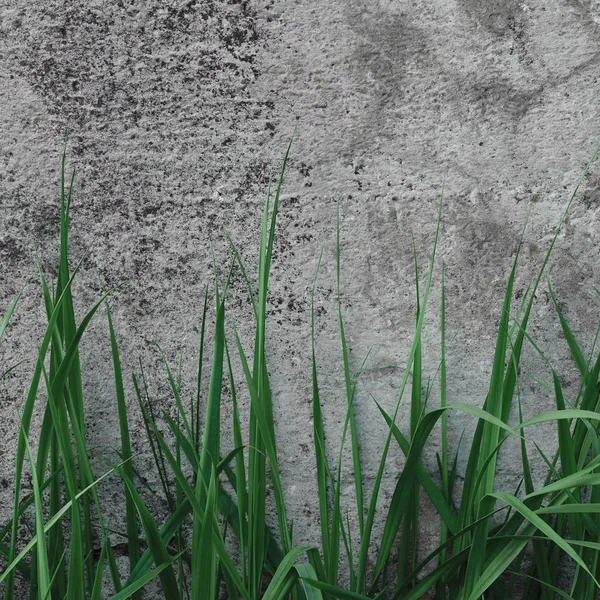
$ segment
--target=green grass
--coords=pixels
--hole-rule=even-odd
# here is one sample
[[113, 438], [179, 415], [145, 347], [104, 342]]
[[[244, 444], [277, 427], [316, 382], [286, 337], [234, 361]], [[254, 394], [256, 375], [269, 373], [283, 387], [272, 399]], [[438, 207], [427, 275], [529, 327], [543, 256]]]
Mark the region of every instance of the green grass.
[[[357, 385], [369, 358], [368, 352], [356, 373], [351, 363], [342, 302], [341, 217], [338, 210], [336, 246], [337, 315], [346, 402], [339, 447], [329, 452], [320, 390], [314, 297], [324, 252], [319, 256], [313, 284], [311, 323], [313, 443], [320, 538], [311, 547], [294, 544], [292, 525], [295, 515], [287, 513], [284, 481], [279, 470], [277, 427], [268, 364], [274, 360], [266, 353], [268, 291], [281, 189], [290, 146], [277, 181], [268, 191], [261, 227], [257, 279], [254, 283], [233, 241], [227, 280], [205, 287], [195, 393], [189, 401], [183, 397], [180, 369], [174, 371], [162, 351], [164, 377], [168, 381], [175, 413], [166, 411], [150, 395], [149, 377], [142, 362], [130, 378], [144, 423], [148, 453], [153, 457], [159, 483], [153, 493], [162, 497], [168, 517], [146, 501], [145, 481], [132, 448], [129, 407], [116, 327], [107, 301], [115, 289], [100, 298], [77, 324], [71, 288], [82, 262], [72, 269], [69, 254], [69, 221], [73, 176], [67, 181], [62, 153], [58, 279], [50, 285], [39, 268], [40, 290], [48, 321], [20, 415], [11, 518], [0, 527], [0, 591], [5, 599], [143, 599], [158, 586], [166, 600], [233, 598], [278, 600], [389, 598], [408, 600], [423, 598], [462, 600], [522, 598], [593, 600], [600, 590], [600, 397], [600, 353], [584, 355], [546, 276], [555, 242], [579, 187], [598, 151], [594, 154], [560, 220], [536, 278], [513, 313], [518, 251], [507, 279], [487, 394], [480, 407], [451, 402], [448, 383], [454, 375], [447, 369], [445, 272], [435, 263], [444, 201], [440, 196], [436, 233], [424, 278], [414, 250], [416, 308], [413, 339], [393, 410], [389, 413], [377, 404], [387, 431], [372, 488], [365, 486], [365, 448], [359, 444], [360, 426], [355, 410]], [[103, 474], [93, 469], [86, 430], [86, 405], [78, 347], [91, 320], [100, 318], [106, 309], [107, 341], [111, 348], [115, 414], [119, 423], [119, 448], [103, 458], [107, 466]], [[539, 286], [546, 286], [580, 379], [576, 397], [563, 393], [561, 374], [526, 331]], [[556, 409], [524, 421], [520, 393], [520, 360], [525, 345], [530, 345], [548, 366], [548, 383], [538, 382], [555, 397]], [[424, 372], [422, 333], [437, 272], [441, 272], [440, 365], [434, 374]], [[232, 273], [241, 274], [253, 310], [255, 335], [252, 345], [243, 340], [227, 310]], [[526, 440], [531, 426], [555, 422], [557, 444], [551, 457], [536, 448], [547, 468], [543, 485], [535, 488]], [[497, 475], [503, 445], [512, 437], [520, 443], [522, 481], [517, 490], [500, 490]], [[436, 510], [440, 523], [438, 547], [423, 559], [419, 551], [423, 498]], [[453, 411], [477, 423], [472, 439], [449, 440], [448, 412]], [[442, 437], [437, 473], [427, 472], [420, 458], [434, 431]], [[109, 475], [119, 477], [121, 497], [104, 506], [98, 488]], [[341, 500], [345, 464], [352, 465], [353, 505]], [[125, 512], [125, 531], [113, 532], [108, 517], [117, 505]], [[23, 295], [21, 291], [0, 320], [0, 340]], [[238, 401], [240, 392], [250, 399], [247, 438]], [[400, 473], [387, 460], [395, 445], [406, 458]], [[385, 506], [380, 495], [385, 479], [395, 483], [391, 501]], [[117, 563], [114, 544], [126, 543], [127, 565]], [[223, 432], [222, 408], [230, 406], [232, 432]], [[23, 477], [30, 471], [33, 494], [22, 494]], [[40, 432], [31, 431], [33, 413], [44, 415]], [[468, 457], [465, 473], [458, 473], [458, 451]], [[2, 365], [2, 377], [21, 365]], [[405, 402], [409, 407], [407, 422], [399, 417]], [[273, 504], [267, 503], [267, 489], [272, 490]], [[573, 576], [559, 578], [561, 570]]]

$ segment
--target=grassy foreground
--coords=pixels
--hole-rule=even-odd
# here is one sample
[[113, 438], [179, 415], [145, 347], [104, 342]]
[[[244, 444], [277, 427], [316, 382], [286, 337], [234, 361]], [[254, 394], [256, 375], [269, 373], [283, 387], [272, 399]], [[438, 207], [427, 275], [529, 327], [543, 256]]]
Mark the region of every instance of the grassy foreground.
[[[247, 285], [255, 320], [253, 355], [247, 354], [237, 334], [226, 336], [227, 281], [213, 289], [215, 316], [208, 319], [209, 296], [204, 297], [196, 395], [191, 399], [181, 397], [179, 381], [164, 361], [178, 417], [158, 412], [149, 395], [144, 370], [131, 375], [169, 514], [160, 522], [145, 503], [131, 440], [118, 344], [106, 294], [76, 323], [71, 288], [81, 262], [72, 270], [67, 253], [72, 182], [65, 182], [65, 154], [62, 159], [60, 257], [57, 280], [50, 284], [39, 270], [40, 288], [48, 322], [23, 406], [14, 477], [12, 519], [0, 526], [0, 590], [4, 598], [91, 600], [156, 597], [156, 588], [166, 600], [259, 599], [276, 600], [389, 598], [407, 600], [423, 598], [462, 600], [521, 598], [594, 600], [600, 590], [600, 471], [599, 408], [600, 353], [584, 356], [547, 282], [565, 339], [580, 374], [577, 397], [564, 397], [559, 373], [547, 364], [557, 409], [523, 421], [519, 397], [519, 364], [524, 344], [529, 343], [544, 356], [526, 332], [537, 289], [546, 284], [545, 273], [555, 241], [577, 190], [569, 201], [538, 274], [513, 314], [511, 308], [518, 253], [508, 278], [487, 396], [480, 407], [448, 403], [446, 387], [445, 299], [442, 269], [440, 400], [422, 394], [421, 332], [432, 285], [442, 203], [424, 290], [419, 290], [414, 338], [393, 414], [378, 406], [388, 431], [372, 490], [366, 493], [353, 401], [359, 376], [351, 371], [340, 296], [339, 218], [337, 251], [338, 317], [347, 402], [340, 449], [333, 458], [327, 455], [317, 372], [314, 301], [312, 315], [313, 435], [321, 538], [315, 547], [295, 546], [278, 465], [278, 449], [265, 347], [267, 294], [280, 193], [289, 147], [275, 191], [268, 191], [262, 223], [257, 286], [253, 285], [234, 245], [231, 270], [239, 269]], [[119, 464], [108, 462], [104, 474], [93, 471], [87, 444], [86, 413], [78, 346], [90, 321], [105, 312], [113, 361], [115, 409], [120, 426]], [[535, 489], [526, 444], [528, 427], [545, 422], [556, 423], [558, 444], [554, 456], [540, 453], [547, 466], [546, 481]], [[462, 441], [461, 451], [468, 452], [468, 464], [459, 490], [456, 457], [448, 454], [447, 411], [459, 411], [478, 421], [473, 439]], [[497, 456], [510, 436], [520, 438], [522, 482], [518, 490], [497, 491]], [[120, 479], [127, 531], [113, 532], [97, 491], [108, 475]], [[420, 498], [426, 495], [440, 517], [439, 546], [419, 563]], [[420, 456], [435, 426], [441, 426], [439, 474], [426, 472]], [[342, 464], [347, 453], [352, 458], [355, 506], [342, 505]], [[231, 405], [233, 447], [222, 448], [222, 402]], [[243, 387], [251, 402], [248, 427], [243, 427], [235, 393]], [[386, 465], [389, 450], [396, 444], [407, 458], [400, 474]], [[389, 507], [378, 502], [383, 478], [397, 482]], [[30, 443], [33, 412], [44, 416], [34, 455]], [[410, 414], [405, 432], [398, 422], [400, 402], [410, 398]], [[0, 339], [19, 301], [17, 296], [0, 322]], [[114, 548], [125, 543], [128, 552], [126, 569], [117, 559]], [[21, 493], [25, 472], [31, 472], [32, 494]], [[204, 333], [214, 324], [211, 361]], [[382, 540], [373, 540], [374, 524], [384, 524]], [[273, 504], [276, 511], [276, 530], [266, 524]], [[233, 361], [242, 366], [243, 380], [234, 380]], [[356, 514], [358, 531], [348, 528], [348, 512]], [[507, 425], [512, 411], [518, 418], [518, 427]], [[266, 506], [266, 487], [272, 489], [273, 503]], [[200, 392], [208, 375], [208, 393]]]

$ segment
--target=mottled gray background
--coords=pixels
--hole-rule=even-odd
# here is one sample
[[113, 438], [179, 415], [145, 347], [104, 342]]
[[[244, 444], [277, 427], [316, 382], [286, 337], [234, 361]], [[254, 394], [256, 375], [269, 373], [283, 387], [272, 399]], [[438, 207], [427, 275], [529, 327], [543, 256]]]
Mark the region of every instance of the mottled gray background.
[[[316, 541], [310, 378], [310, 289], [320, 247], [326, 246], [318, 289], [317, 348], [329, 450], [334, 457], [345, 411], [341, 354], [336, 318], [334, 245], [337, 204], [342, 216], [342, 289], [353, 371], [372, 345], [373, 349], [357, 400], [368, 486], [386, 431], [372, 398], [392, 409], [413, 333], [415, 302], [412, 245], [414, 239], [424, 273], [434, 234], [437, 207], [444, 177], [446, 189], [438, 264], [446, 263], [449, 401], [483, 404], [504, 287], [529, 205], [532, 212], [515, 291], [521, 295], [538, 268], [570, 193], [600, 138], [600, 3], [596, 0], [433, 0], [429, 2], [346, 0], [56, 1], [0, 0], [0, 307], [3, 311], [34, 270], [36, 249], [47, 273], [54, 274], [57, 257], [59, 163], [65, 131], [69, 129], [68, 166], [77, 170], [72, 216], [72, 260], [89, 253], [75, 288], [79, 316], [109, 287], [129, 279], [131, 283], [111, 300], [126, 374], [136, 369], [138, 356], [145, 361], [155, 397], [172, 412], [173, 403], [153, 340], [159, 342], [174, 368], [182, 355], [185, 398], [192, 396], [203, 290], [212, 279], [211, 242], [224, 278], [229, 257], [226, 233], [230, 233], [254, 275], [261, 213], [270, 168], [277, 170], [290, 135], [297, 128], [284, 189], [271, 285], [268, 343], [283, 477], [297, 542]], [[590, 350], [598, 315], [599, 231], [600, 170], [593, 166], [567, 221], [552, 259], [554, 289], [587, 354]], [[30, 285], [0, 348], [0, 370], [22, 359], [26, 362], [0, 385], [0, 516], [7, 517], [20, 409], [44, 325], [42, 303], [35, 283]], [[106, 322], [100, 313], [81, 348], [91, 441], [100, 446], [118, 443]], [[578, 389], [572, 363], [544, 285], [539, 296], [530, 332], [560, 372], [569, 399]], [[553, 407], [551, 397], [528, 375], [549, 376], [529, 350], [520, 375], [525, 416]], [[433, 377], [439, 360], [439, 273], [437, 269], [424, 336], [425, 366]], [[230, 307], [249, 348], [252, 333], [243, 285], [235, 276]], [[505, 489], [514, 490], [518, 482], [519, 447], [507, 445], [499, 467]], [[127, 376], [139, 466], [149, 465], [141, 424]], [[472, 431], [473, 420], [455, 412], [450, 418], [452, 452], [463, 429]], [[556, 444], [552, 425], [536, 428], [533, 437], [550, 453]], [[403, 457], [393, 453], [383, 499], [388, 498]], [[424, 520], [424, 548], [435, 541], [437, 522]], [[424, 464], [434, 472], [437, 438], [425, 449]], [[531, 444], [531, 457], [539, 480], [545, 471]], [[403, 429], [407, 427], [406, 401], [401, 409]]]

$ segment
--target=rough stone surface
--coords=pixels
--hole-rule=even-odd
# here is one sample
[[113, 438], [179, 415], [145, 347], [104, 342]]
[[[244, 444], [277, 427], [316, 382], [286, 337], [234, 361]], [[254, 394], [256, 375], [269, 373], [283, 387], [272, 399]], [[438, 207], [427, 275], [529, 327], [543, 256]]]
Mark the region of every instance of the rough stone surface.
[[[424, 337], [425, 367], [434, 378], [439, 360], [440, 263], [446, 267], [449, 401], [483, 404], [504, 288], [529, 207], [531, 211], [516, 288], [521, 295], [538, 269], [571, 192], [600, 138], [600, 4], [595, 0], [437, 0], [425, 3], [384, 0], [190, 0], [48, 1], [0, 0], [0, 308], [2, 312], [34, 271], [36, 249], [48, 274], [53, 275], [58, 254], [58, 172], [64, 133], [69, 130], [68, 165], [77, 169], [72, 215], [72, 260], [87, 255], [75, 290], [80, 315], [108, 287], [130, 280], [111, 302], [126, 373], [138, 369], [137, 358], [143, 357], [155, 396], [173, 412], [165, 372], [152, 341], [158, 342], [173, 366], [182, 357], [185, 395], [192, 395], [204, 284], [212, 282], [211, 243], [224, 278], [230, 254], [226, 233], [230, 233], [254, 274], [262, 207], [270, 169], [277, 171], [289, 137], [297, 127], [284, 189], [271, 283], [268, 342], [282, 473], [297, 542], [315, 543], [317, 536], [310, 382], [310, 291], [320, 247], [326, 247], [317, 290], [317, 349], [328, 449], [335, 456], [345, 409], [335, 289], [335, 227], [337, 206], [341, 215], [342, 292], [352, 369], [357, 371], [368, 348], [373, 348], [358, 392], [357, 409], [369, 486], [386, 432], [372, 396], [392, 411], [413, 334], [415, 308], [413, 239], [420, 261], [423, 285], [443, 180], [445, 195], [438, 263]], [[554, 290], [586, 352], [590, 350], [598, 317], [599, 231], [600, 174], [594, 165], [570, 213], [552, 258]], [[45, 321], [37, 285], [30, 284], [0, 348], [0, 371], [20, 360], [25, 362], [0, 383], [0, 518], [8, 517], [19, 414]], [[92, 443], [114, 446], [117, 433], [106, 323], [100, 314], [81, 347]], [[530, 331], [563, 376], [566, 395], [573, 397], [577, 388], [573, 365], [543, 284]], [[552, 407], [552, 398], [527, 375], [549, 376], [530, 350], [523, 360], [521, 390], [525, 417]], [[248, 346], [252, 335], [243, 283], [238, 275], [233, 284], [231, 311]], [[517, 486], [519, 447], [507, 446], [499, 465], [502, 484], [511, 491]], [[472, 431], [473, 420], [457, 413], [450, 416], [451, 448], [454, 452], [462, 430]], [[133, 415], [140, 465], [149, 465], [139, 414]], [[554, 429], [540, 426], [533, 437], [549, 452], [555, 447]], [[383, 497], [388, 500], [403, 458], [394, 453]], [[423, 552], [436, 541], [437, 529], [433, 520], [424, 531]], [[434, 473], [436, 440], [425, 450], [424, 463]], [[401, 407], [401, 427], [408, 427], [406, 400]], [[344, 474], [350, 501], [350, 464]], [[545, 472], [531, 445], [534, 466]], [[437, 378], [430, 405], [438, 403]], [[464, 473], [466, 454], [459, 459], [459, 472]]]

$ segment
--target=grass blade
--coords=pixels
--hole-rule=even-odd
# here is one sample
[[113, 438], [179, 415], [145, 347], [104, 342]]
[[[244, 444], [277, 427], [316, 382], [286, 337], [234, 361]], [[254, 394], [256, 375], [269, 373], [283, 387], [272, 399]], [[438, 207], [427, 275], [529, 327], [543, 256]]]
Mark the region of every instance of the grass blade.
[[[121, 457], [123, 461], [123, 470], [129, 479], [133, 482], [134, 475], [133, 470], [130, 435], [120, 359], [118, 347], [109, 306], [106, 301], [107, 317], [110, 335], [115, 383], [120, 432], [121, 448]], [[124, 484], [127, 541], [130, 570], [130, 574], [134, 569], [139, 559], [138, 526], [136, 507], [126, 484]], [[138, 600], [142, 597], [138, 594], [134, 594], [132, 600]]]

